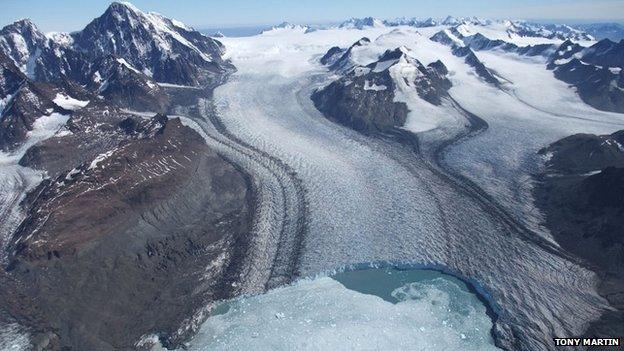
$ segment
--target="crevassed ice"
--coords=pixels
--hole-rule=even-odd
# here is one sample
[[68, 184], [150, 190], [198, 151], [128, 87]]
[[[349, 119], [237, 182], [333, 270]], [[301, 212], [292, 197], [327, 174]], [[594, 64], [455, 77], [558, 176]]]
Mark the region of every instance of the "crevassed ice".
[[229, 310], [223, 314], [210, 317], [202, 326], [200, 332], [190, 345], [190, 350], [336, 350], [344, 349], [357, 350], [497, 350], [490, 335], [492, 323], [486, 312], [485, 306], [471, 293], [463, 289], [452, 281], [443, 277], [408, 283], [392, 291], [392, 296], [399, 302], [393, 303], [374, 295], [364, 294], [347, 288], [336, 280], [328, 277], [323, 277], [310, 280], [304, 280], [287, 287], [277, 289], [262, 295], [235, 300], [229, 304]]
[[17, 324], [0, 324], [0, 350], [7, 351], [24, 351], [29, 349], [31, 345], [27, 334], [22, 327]]

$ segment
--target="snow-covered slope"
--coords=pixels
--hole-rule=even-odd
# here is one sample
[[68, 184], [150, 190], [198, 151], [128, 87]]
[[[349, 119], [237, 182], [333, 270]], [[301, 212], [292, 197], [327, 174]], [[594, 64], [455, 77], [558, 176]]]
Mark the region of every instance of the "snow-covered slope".
[[229, 68], [228, 64], [222, 60], [224, 50], [220, 42], [206, 36], [174, 20], [169, 19], [157, 13], [144, 13], [129, 3], [115, 3], [110, 5], [103, 15], [95, 19], [80, 32], [72, 33], [73, 47], [90, 57], [95, 57], [113, 54], [123, 58], [134, 67], [160, 82], [188, 85], [195, 85], [208, 81]]
[[[444, 119], [446, 113], [438, 111], [440, 106], [447, 100], [447, 92], [451, 84], [446, 77], [448, 71], [442, 62], [438, 61], [426, 66], [411, 56], [409, 48], [402, 46], [392, 50], [388, 50], [379, 56], [378, 60], [365, 66], [354, 65], [341, 67], [345, 73], [342, 78], [315, 92], [312, 97], [317, 107], [335, 121], [367, 134], [404, 126], [413, 131], [424, 131], [436, 128], [439, 119]], [[434, 116], [428, 117], [436, 122], [427, 122], [418, 117], [408, 116], [409, 110], [429, 110]], [[336, 70], [336, 63], [329, 67]]]
[[139, 111], [164, 111], [168, 99], [167, 95], [161, 86], [152, 78], [135, 68], [124, 59], [113, 55], [100, 58], [93, 63], [90, 72], [90, 79], [88, 80], [87, 87], [101, 96], [121, 107]]
[[283, 22], [279, 24], [268, 29], [262, 31], [263, 35], [264, 34], [272, 32], [277, 32], [285, 30], [305, 31], [309, 30], [310, 27], [302, 25], [294, 24], [292, 24], [288, 22]]
[[0, 32], [0, 50], [13, 60], [17, 67], [30, 78], [41, 81], [54, 81], [64, 76], [84, 84], [89, 81], [85, 79], [89, 72], [90, 61], [111, 54], [123, 58], [133, 66], [150, 77], [161, 82], [189, 85], [204, 84], [218, 79], [218, 76], [232, 67], [221, 58], [225, 50], [218, 41], [203, 35], [178, 21], [170, 19], [155, 13], [144, 13], [129, 3], [112, 3], [102, 16], [95, 19], [81, 31], [69, 34], [63, 33], [51, 33], [46, 36], [29, 20], [21, 20], [5, 27]]
[[24, 19], [4, 27], [0, 32], [0, 51], [12, 60], [19, 69], [30, 78], [39, 81], [54, 81], [63, 76], [79, 81], [83, 78], [89, 63], [78, 53], [61, 44], [60, 36], [55, 36], [60, 42], [53, 40], [44, 35], [29, 19]]
[[369, 27], [384, 27], [383, 21], [379, 19], [371, 17], [367, 17], [363, 18], [351, 18], [343, 22], [339, 26], [340, 28], [357, 29], [363, 29]]
[[[428, 39], [447, 26], [417, 28], [400, 26], [396, 28], [366, 27], [362, 30], [328, 29], [306, 34], [284, 31], [278, 35], [223, 39], [230, 57], [239, 70], [232, 81], [217, 89], [218, 112], [229, 131], [254, 146], [291, 164], [308, 192], [310, 219], [301, 261], [303, 275], [314, 274], [347, 264], [391, 260], [406, 261], [418, 264], [443, 266], [482, 284], [493, 302], [502, 307], [495, 332], [503, 345], [520, 349], [547, 350], [554, 335], [582, 333], [588, 321], [598, 318], [606, 305], [595, 289], [596, 277], [589, 271], [548, 247], [552, 241], [547, 231], [539, 227], [539, 217], [532, 204], [530, 175], [539, 164], [538, 149], [572, 132], [587, 130], [613, 131], [622, 128], [623, 115], [599, 112], [586, 105], [575, 92], [547, 70], [547, 57], [532, 57], [496, 50], [472, 51], [473, 55], [500, 81], [500, 87], [486, 82], [464, 56], [455, 56], [451, 47]], [[390, 86], [367, 78], [358, 83], [355, 69], [377, 63], [385, 52], [403, 46], [409, 48], [409, 56], [426, 66], [440, 60], [447, 69], [450, 82], [449, 103], [436, 106], [423, 99], [414, 91], [396, 88], [413, 70], [401, 65], [394, 79], [396, 100], [401, 98], [404, 91], [413, 91], [405, 100], [410, 112], [404, 128], [417, 132], [419, 143], [425, 155], [437, 143], [463, 132], [473, 116], [481, 118], [489, 127], [478, 135], [449, 147], [441, 163], [482, 189], [502, 209], [531, 229], [527, 238], [501, 224], [493, 207], [484, 208], [464, 191], [451, 187], [428, 170], [426, 161], [408, 156], [404, 148], [393, 148], [326, 121], [309, 105], [310, 86], [322, 88], [338, 79], [346, 82], [352, 77], [360, 92], [357, 103], [366, 104], [366, 99], [388, 91]], [[507, 27], [485, 23], [469, 24], [496, 38], [505, 38], [517, 45], [560, 43], [564, 40], [535, 36], [507, 35]], [[319, 59], [335, 46], [330, 64], [362, 37], [370, 38], [370, 43], [354, 48], [349, 57], [353, 71], [339, 72], [320, 65]]]
[[[473, 18], [381, 21], [373, 18], [347, 20], [341, 27], [314, 31], [286, 24], [254, 37], [222, 39], [226, 46], [160, 14], [142, 12], [128, 3], [115, 3], [79, 33], [42, 35], [28, 20], [4, 28], [0, 34], [0, 62], [7, 61], [0, 72], [0, 108], [3, 126], [0, 139], [11, 142], [14, 153], [1, 153], [1, 183], [0, 212], [10, 226], [20, 222], [16, 210], [25, 190], [42, 176], [16, 164], [28, 147], [53, 135], [82, 134], [64, 149], [81, 150], [84, 145], [107, 149], [104, 153], [79, 155], [97, 170], [123, 135], [140, 135], [136, 122], [112, 105], [141, 110], [165, 109], [168, 89], [220, 82], [233, 61], [239, 71], [214, 91], [214, 102], [192, 88], [182, 90], [196, 105], [175, 106], [187, 124], [196, 126], [210, 145], [249, 173], [257, 190], [257, 215], [245, 254], [244, 279], [228, 288], [237, 293], [254, 293], [301, 276], [312, 276], [349, 265], [377, 262], [399, 262], [449, 271], [474, 284], [490, 305], [495, 316], [493, 333], [500, 345], [512, 349], [547, 350], [554, 336], [578, 335], [609, 306], [595, 289], [599, 278], [560, 248], [541, 223], [541, 215], [534, 205], [532, 178], [543, 162], [537, 151], [562, 137], [579, 132], [605, 134], [624, 128], [624, 115], [592, 109], [578, 82], [601, 78], [599, 87], [621, 88], [621, 44], [594, 41], [570, 27], [551, 27], [512, 21], [492, 21]], [[42, 85], [34, 80], [54, 81], [73, 78], [91, 91], [74, 96], [60, 85]], [[317, 110], [310, 98], [314, 91], [325, 93]], [[56, 150], [52, 143], [45, 149], [37, 149], [29, 156], [37, 157]], [[57, 132], [72, 114], [71, 131]], [[95, 146], [89, 144], [92, 136], [102, 137]]]

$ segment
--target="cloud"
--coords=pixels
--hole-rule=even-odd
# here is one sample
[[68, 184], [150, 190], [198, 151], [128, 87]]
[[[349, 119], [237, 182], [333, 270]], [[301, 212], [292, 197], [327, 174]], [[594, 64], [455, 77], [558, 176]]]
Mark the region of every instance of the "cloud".
[[494, 10], [485, 14], [490, 17], [512, 17], [520, 19], [568, 19], [581, 20], [586, 19], [605, 20], [624, 19], [624, 1], [586, 1], [580, 2], [562, 2], [557, 4], [520, 6], [512, 6], [508, 8]]

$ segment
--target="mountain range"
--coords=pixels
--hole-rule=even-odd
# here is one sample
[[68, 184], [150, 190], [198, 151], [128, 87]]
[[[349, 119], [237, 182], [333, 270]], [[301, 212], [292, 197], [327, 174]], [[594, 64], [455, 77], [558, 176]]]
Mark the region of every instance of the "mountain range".
[[30, 348], [38, 350], [143, 350], [187, 347], [217, 301], [263, 292], [308, 276], [363, 263], [407, 260], [457, 274], [487, 307], [492, 323], [493, 346], [509, 350], [546, 350], [556, 332], [598, 336], [620, 335], [623, 316], [622, 189], [624, 150], [620, 119], [624, 111], [624, 40], [614, 41], [620, 30], [616, 25], [573, 26], [475, 18], [352, 18], [332, 27], [279, 24], [254, 37], [232, 39], [221, 35], [207, 36], [178, 21], [156, 13], [142, 11], [128, 2], [115, 2], [81, 30], [70, 33], [43, 33], [27, 18], [0, 29], [0, 264], [0, 349], [5, 324], [26, 327]]

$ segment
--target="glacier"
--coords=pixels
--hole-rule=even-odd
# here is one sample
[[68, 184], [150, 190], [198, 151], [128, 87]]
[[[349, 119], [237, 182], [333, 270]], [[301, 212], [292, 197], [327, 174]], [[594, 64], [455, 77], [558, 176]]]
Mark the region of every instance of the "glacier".
[[[292, 260], [270, 258], [281, 253], [266, 250], [276, 238], [268, 231], [256, 237], [256, 262], [250, 264], [249, 273], [260, 277], [262, 269], [295, 263], [295, 276], [310, 277], [347, 266], [371, 262], [400, 262], [426, 267], [439, 267], [478, 286], [496, 311], [493, 333], [502, 347], [538, 350], [548, 349], [552, 337], [578, 334], [609, 305], [596, 292], [597, 277], [556, 245], [539, 225], [539, 215], [532, 204], [530, 175], [540, 162], [534, 153], [539, 147], [578, 130], [621, 130], [623, 115], [592, 112], [566, 85], [554, 79], [541, 61], [499, 53], [476, 53], [497, 73], [509, 80], [501, 91], [485, 85], [461, 59], [452, 55], [451, 49], [427, 39], [445, 27], [413, 28], [405, 27], [387, 28], [373, 27], [360, 30], [335, 28], [308, 32], [283, 29], [252, 37], [223, 38], [227, 56], [239, 70], [214, 92], [215, 113], [224, 131], [236, 140], [244, 140], [247, 147], [286, 163], [304, 190], [307, 223], [300, 248], [289, 248]], [[447, 65], [453, 86], [449, 92], [455, 103], [442, 106], [439, 111], [421, 112], [415, 96], [404, 97], [412, 111], [405, 128], [418, 133], [421, 152], [382, 138], [370, 138], [329, 122], [314, 108], [309, 97], [312, 91], [336, 78], [316, 61], [333, 45], [347, 47], [364, 36], [372, 39], [372, 44], [357, 49], [353, 57], [361, 66], [374, 61], [383, 51], [405, 45], [413, 56], [424, 64], [440, 59]], [[525, 65], [545, 79], [533, 82], [557, 100], [538, 100], [527, 80], [517, 76], [518, 65]], [[268, 211], [288, 224], [294, 220], [283, 212], [299, 200], [295, 195], [288, 202], [272, 203]], [[466, 135], [466, 111], [488, 122], [489, 129]], [[298, 241], [302, 232], [283, 231], [279, 241]], [[253, 287], [243, 279], [241, 290], [253, 294], [262, 292], [257, 279]], [[447, 145], [446, 141], [464, 135], [461, 139]], [[292, 191], [285, 187], [281, 197]]]
[[[533, 177], [544, 163], [536, 151], [559, 138], [578, 132], [605, 134], [624, 128], [624, 115], [599, 111], [584, 104], [574, 90], [547, 71], [545, 59], [495, 51], [479, 51], [475, 54], [502, 83], [500, 87], [488, 85], [451, 48], [428, 39], [446, 26], [416, 28], [398, 25], [392, 28], [374, 20], [372, 26], [356, 25], [310, 31], [300, 26], [281, 26], [251, 37], [222, 38], [226, 57], [238, 70], [208, 98], [200, 87], [158, 82], [163, 89], [201, 97], [196, 106], [175, 106], [169, 113], [202, 134], [208, 145], [252, 176], [256, 210], [250, 246], [244, 259], [242, 272], [232, 291], [243, 297], [225, 303], [230, 309], [207, 319], [188, 346], [194, 350], [266, 347], [274, 349], [307, 348], [340, 348], [346, 338], [353, 348], [364, 349], [393, 346], [397, 348], [548, 350], [553, 337], [579, 335], [610, 306], [596, 291], [598, 277], [558, 246], [541, 223], [543, 219], [533, 203]], [[437, 107], [423, 100], [408, 87], [397, 83], [396, 101], [406, 103], [410, 111], [400, 144], [397, 135], [366, 136], [329, 121], [314, 107], [309, 95], [339, 77], [317, 61], [332, 46], [348, 47], [365, 36], [371, 43], [353, 48], [352, 61], [363, 66], [375, 61], [381, 53], [399, 47], [425, 65], [440, 59], [449, 70], [450, 98]], [[23, 216], [18, 206], [27, 191], [39, 183], [46, 174], [18, 165], [19, 160], [33, 144], [61, 133], [68, 116], [54, 114], [38, 118], [23, 147], [12, 153], [0, 153], [0, 218], [0, 244], [4, 244]], [[337, 277], [326, 274], [371, 263], [439, 270], [458, 279], [447, 276], [395, 286], [390, 295], [399, 302], [353, 290]], [[509, 23], [491, 22], [487, 25], [468, 23], [457, 29], [465, 35], [479, 33], [519, 45], [562, 43], [560, 39], [508, 35]], [[192, 52], [199, 49], [168, 30], [160, 15], [149, 14], [149, 20], [160, 36], [171, 36]], [[0, 344], [14, 337], [18, 350], [28, 339], [18, 325], [1, 326]], [[79, 109], [88, 103], [59, 94], [53, 102], [69, 110]], [[414, 73], [410, 67], [396, 66], [391, 73], [396, 83]], [[384, 90], [386, 86], [366, 85], [369, 90]], [[465, 285], [474, 288], [478, 296], [466, 291]]]

